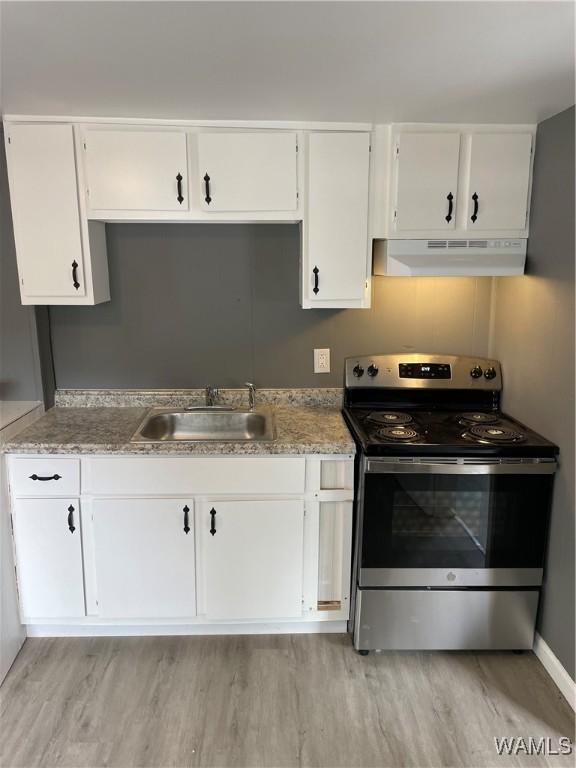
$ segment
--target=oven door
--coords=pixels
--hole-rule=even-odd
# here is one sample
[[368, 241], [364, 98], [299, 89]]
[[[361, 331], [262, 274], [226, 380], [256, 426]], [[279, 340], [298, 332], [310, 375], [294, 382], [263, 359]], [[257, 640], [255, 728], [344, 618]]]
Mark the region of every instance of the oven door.
[[541, 583], [552, 492], [555, 460], [515, 464], [495, 463], [475, 463], [471, 459], [429, 460], [384, 459], [366, 459], [364, 476], [361, 551], [359, 582], [360, 587], [398, 587], [533, 586]]

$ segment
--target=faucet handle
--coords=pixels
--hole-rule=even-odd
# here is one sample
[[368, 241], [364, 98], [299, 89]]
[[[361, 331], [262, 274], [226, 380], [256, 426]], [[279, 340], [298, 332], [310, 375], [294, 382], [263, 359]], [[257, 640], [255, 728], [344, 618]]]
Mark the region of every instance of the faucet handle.
[[206, 406], [214, 406], [215, 401], [219, 393], [219, 389], [215, 387], [210, 386], [206, 386], [204, 392], [205, 390]]
[[256, 394], [256, 388], [254, 384], [250, 382], [245, 382], [245, 385], [248, 389], [249, 402], [249, 406], [250, 410], [254, 410], [255, 406]]

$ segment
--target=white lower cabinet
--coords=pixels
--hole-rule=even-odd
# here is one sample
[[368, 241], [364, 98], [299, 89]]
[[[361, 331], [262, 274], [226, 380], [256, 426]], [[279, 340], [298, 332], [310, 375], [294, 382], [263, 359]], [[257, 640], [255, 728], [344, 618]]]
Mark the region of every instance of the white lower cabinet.
[[[197, 626], [201, 632], [240, 631], [249, 625], [273, 632], [283, 625], [332, 623], [341, 632], [349, 614], [353, 471], [353, 457], [283, 456], [196, 457], [30, 456], [9, 456], [8, 461], [19, 595], [23, 622], [40, 634], [51, 635], [54, 624], [83, 634], [140, 633]], [[36, 495], [41, 484], [45, 496]]]
[[34, 499], [15, 499], [12, 508], [13, 526], [15, 539], [19, 597], [22, 618], [77, 618], [85, 616], [84, 587], [79, 500], [75, 498]]
[[95, 499], [92, 505], [92, 518], [98, 615], [103, 618], [173, 618], [193, 617], [196, 613], [195, 582], [195, 546], [193, 502], [189, 499], [143, 498], [139, 499]]
[[304, 513], [304, 503], [300, 500], [205, 501], [198, 508], [197, 531], [204, 603], [203, 610], [208, 619], [224, 620], [285, 618], [302, 616]]

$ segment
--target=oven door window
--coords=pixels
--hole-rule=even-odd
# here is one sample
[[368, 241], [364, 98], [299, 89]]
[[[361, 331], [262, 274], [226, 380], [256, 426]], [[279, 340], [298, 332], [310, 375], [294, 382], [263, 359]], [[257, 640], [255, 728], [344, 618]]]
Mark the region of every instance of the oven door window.
[[546, 540], [553, 475], [402, 474], [374, 474], [366, 474], [363, 529], [362, 568], [542, 568]]

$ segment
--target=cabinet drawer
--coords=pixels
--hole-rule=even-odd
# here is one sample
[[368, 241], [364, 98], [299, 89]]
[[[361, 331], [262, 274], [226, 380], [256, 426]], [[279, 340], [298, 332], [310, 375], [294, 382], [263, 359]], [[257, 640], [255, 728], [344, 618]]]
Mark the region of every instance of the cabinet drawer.
[[38, 459], [28, 458], [10, 458], [10, 482], [13, 495], [17, 496], [22, 495], [31, 496], [78, 495], [80, 491], [80, 465], [78, 459], [70, 458], [47, 458]]
[[99, 457], [86, 460], [86, 474], [83, 491], [91, 494], [185, 495], [254, 494], [300, 494], [304, 492], [305, 482], [305, 458], [290, 458], [246, 457], [232, 457], [191, 458], [185, 457]]

